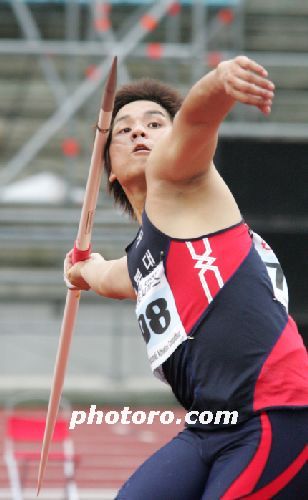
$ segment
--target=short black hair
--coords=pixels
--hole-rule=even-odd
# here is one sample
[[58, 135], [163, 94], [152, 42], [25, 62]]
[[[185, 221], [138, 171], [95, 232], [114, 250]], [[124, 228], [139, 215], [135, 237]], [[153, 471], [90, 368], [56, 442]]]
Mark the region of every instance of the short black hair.
[[120, 183], [116, 179], [113, 183], [109, 181], [109, 176], [111, 172], [111, 162], [109, 152], [112, 136], [112, 131], [114, 120], [117, 114], [122, 107], [131, 102], [142, 100], [152, 101], [155, 102], [165, 109], [172, 120], [177, 112], [180, 108], [183, 100], [179, 92], [171, 86], [157, 80], [145, 78], [123, 85], [116, 93], [112, 116], [111, 129], [108, 136], [104, 152], [104, 167], [107, 177], [107, 183], [108, 191], [114, 198], [116, 205], [118, 205], [127, 213], [135, 219], [133, 208], [128, 199]]

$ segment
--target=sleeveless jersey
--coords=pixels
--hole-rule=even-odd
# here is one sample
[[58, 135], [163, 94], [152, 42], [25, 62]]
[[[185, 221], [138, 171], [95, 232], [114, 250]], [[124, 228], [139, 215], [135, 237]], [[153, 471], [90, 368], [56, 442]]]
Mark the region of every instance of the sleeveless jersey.
[[197, 238], [187, 239], [172, 238], [164, 234], [153, 225], [144, 210], [141, 226], [134, 241], [127, 247], [128, 267], [130, 278], [137, 295], [136, 313], [142, 334], [147, 346], [148, 357], [154, 374], [170, 385], [179, 402], [189, 411], [238, 411], [238, 422], [243, 421], [256, 412], [267, 408], [308, 406], [308, 356], [301, 337], [294, 322], [287, 312], [288, 298], [286, 282], [275, 254], [262, 238], [251, 230], [242, 222], [223, 230]]

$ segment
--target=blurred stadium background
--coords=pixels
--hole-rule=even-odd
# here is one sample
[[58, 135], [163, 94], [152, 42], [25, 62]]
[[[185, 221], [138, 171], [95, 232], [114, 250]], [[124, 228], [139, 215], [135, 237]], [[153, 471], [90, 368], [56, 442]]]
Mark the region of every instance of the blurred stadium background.
[[[95, 124], [103, 83], [113, 55], [119, 56], [119, 84], [144, 76], [159, 78], [177, 86], [184, 94], [197, 79], [224, 59], [245, 53], [267, 67], [277, 89], [271, 117], [265, 118], [255, 110], [237, 105], [221, 128], [216, 163], [235, 195], [247, 222], [273, 246], [281, 262], [289, 284], [290, 308], [308, 345], [308, 4], [307, 0], [235, 0], [148, 1], [52, 0], [2, 0], [0, 6], [0, 401], [3, 408], [16, 391], [29, 391], [34, 397], [38, 392], [48, 397], [66, 292], [62, 279], [63, 257], [74, 241], [77, 230], [84, 187], [87, 177]], [[153, 408], [171, 406], [176, 403], [167, 389], [153, 379], [147, 364], [143, 342], [136, 324], [132, 303], [124, 301], [118, 303], [97, 297], [91, 293], [83, 293], [64, 392], [73, 406], [95, 404], [99, 406], [149, 405]], [[161, 426], [151, 430], [131, 429], [126, 436], [119, 428], [99, 429], [91, 427], [71, 433], [77, 449], [84, 455], [76, 475], [81, 498], [113, 498], [113, 492], [139, 463], [178, 430], [173, 426]], [[93, 247], [107, 258], [120, 257], [136, 230], [136, 225], [118, 212], [102, 188], [94, 226]], [[0, 498], [12, 499], [4, 460], [0, 457]], [[28, 498], [32, 498], [36, 472], [34, 467], [26, 484]], [[48, 499], [63, 498], [57, 489], [43, 492]], [[0, 433], [3, 441], [5, 430], [5, 410], [0, 413]], [[59, 474], [55, 473], [47, 486], [60, 487]], [[116, 448], [121, 435], [121, 449]]]

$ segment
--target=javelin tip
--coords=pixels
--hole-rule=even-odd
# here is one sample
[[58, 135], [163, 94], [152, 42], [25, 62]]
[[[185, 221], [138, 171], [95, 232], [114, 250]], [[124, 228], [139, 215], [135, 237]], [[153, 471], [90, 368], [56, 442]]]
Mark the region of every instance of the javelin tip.
[[109, 112], [113, 110], [114, 97], [116, 89], [117, 79], [117, 56], [115, 56], [112, 63], [111, 68], [108, 75], [104, 90], [101, 107], [105, 112]]

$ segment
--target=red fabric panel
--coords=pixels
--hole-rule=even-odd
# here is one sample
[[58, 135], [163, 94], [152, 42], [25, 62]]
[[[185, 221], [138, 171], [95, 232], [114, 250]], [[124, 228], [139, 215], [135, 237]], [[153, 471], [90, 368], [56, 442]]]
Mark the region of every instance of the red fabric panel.
[[255, 493], [246, 497], [247, 499], [252, 500], [270, 499], [271, 498], [284, 488], [308, 461], [308, 446], [307, 446], [290, 465], [289, 467], [274, 480], [266, 486], [259, 490]]
[[[177, 309], [187, 334], [212, 301], [208, 299], [203, 279], [213, 300], [220, 288], [218, 273], [224, 283], [232, 276], [248, 254], [252, 244], [246, 225], [244, 223], [233, 228], [214, 235], [189, 242], [191, 251], [185, 241], [172, 240], [169, 250], [166, 265], [166, 275], [174, 296]], [[207, 257], [197, 257], [202, 255]]]
[[288, 322], [277, 342], [266, 360], [259, 375], [255, 388], [254, 399], [254, 411], [268, 407], [279, 406], [308, 405], [308, 358], [306, 350], [301, 337], [298, 332], [296, 324], [290, 316]]
[[261, 426], [262, 430], [261, 439], [257, 450], [253, 458], [247, 467], [232, 484], [227, 491], [222, 497], [222, 500], [233, 500], [236, 498], [241, 498], [244, 496], [249, 494], [255, 487], [264, 470], [270, 452], [272, 440], [272, 433], [270, 421], [267, 415], [265, 413], [261, 415]]

